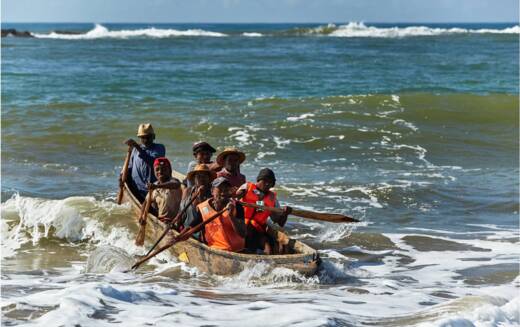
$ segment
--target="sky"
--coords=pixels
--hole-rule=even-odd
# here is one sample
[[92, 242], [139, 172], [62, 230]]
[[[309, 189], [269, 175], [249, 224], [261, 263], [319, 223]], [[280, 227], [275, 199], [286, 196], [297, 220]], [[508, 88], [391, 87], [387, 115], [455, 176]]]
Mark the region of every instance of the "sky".
[[285, 22], [318, 22], [322, 23], [358, 21], [371, 22], [519, 22], [519, 0], [338, 0], [1, 0], [1, 22], [83, 22], [104, 23], [109, 22], [164, 23], [189, 22], [197, 23], [208, 22], [253, 23], [264, 22], [268, 23]]

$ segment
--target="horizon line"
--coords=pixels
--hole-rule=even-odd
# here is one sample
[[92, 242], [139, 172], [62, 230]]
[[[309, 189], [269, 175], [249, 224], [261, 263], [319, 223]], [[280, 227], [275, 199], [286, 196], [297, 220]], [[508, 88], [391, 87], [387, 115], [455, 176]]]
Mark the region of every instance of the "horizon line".
[[375, 21], [353, 20], [348, 21], [336, 22], [327, 21], [329, 22], [319, 21], [309, 21], [305, 22], [301, 21], [287, 22], [191, 22], [187, 21], [169, 22], [164, 21], [154, 22], [142, 22], [120, 21], [103, 21], [105, 22], [85, 21], [82, 22], [78, 21], [16, 21], [6, 22], [2, 21], [0, 25], [7, 24], [82, 24], [264, 24], [268, 25], [275, 24], [342, 24], [355, 22], [359, 23], [376, 24], [409, 24], [413, 23], [426, 24], [520, 24], [518, 21], [442, 21]]

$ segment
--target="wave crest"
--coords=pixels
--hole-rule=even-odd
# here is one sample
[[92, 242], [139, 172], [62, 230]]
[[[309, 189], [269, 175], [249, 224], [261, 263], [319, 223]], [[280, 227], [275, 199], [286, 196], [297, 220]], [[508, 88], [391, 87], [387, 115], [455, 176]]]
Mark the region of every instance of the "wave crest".
[[349, 22], [348, 24], [336, 26], [334, 23], [313, 28], [297, 29], [293, 30], [293, 34], [314, 35], [325, 35], [335, 37], [363, 37], [386, 38], [394, 38], [414, 36], [434, 36], [460, 34], [520, 34], [520, 27], [519, 25], [503, 29], [470, 29], [454, 27], [452, 28], [434, 28], [426, 26], [391, 27], [383, 27], [367, 26], [362, 22]]
[[47, 34], [32, 34], [37, 38], [61, 39], [72, 40], [92, 39], [109, 38], [120, 38], [122, 39], [140, 37], [162, 38], [177, 37], [191, 37], [195, 36], [218, 37], [223, 37], [227, 36], [226, 34], [198, 29], [179, 30], [173, 29], [158, 29], [153, 27], [144, 29], [111, 31], [101, 24], [96, 24], [94, 28], [86, 33], [82, 34], [66, 34], [54, 32]]

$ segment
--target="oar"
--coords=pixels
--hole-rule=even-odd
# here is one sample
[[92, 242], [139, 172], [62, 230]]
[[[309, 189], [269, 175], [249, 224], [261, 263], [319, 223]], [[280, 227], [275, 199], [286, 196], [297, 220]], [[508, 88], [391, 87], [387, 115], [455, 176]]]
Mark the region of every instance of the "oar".
[[191, 227], [185, 230], [178, 235], [171, 241], [167, 244], [161, 247], [134, 264], [131, 268], [132, 271], [136, 269], [145, 262], [177, 243], [184, 241], [188, 239], [195, 233], [199, 231], [206, 225], [214, 220], [224, 213], [228, 208], [222, 209], [206, 220], [199, 224], [194, 227]]
[[141, 246], [145, 243], [144, 242], [146, 231], [147, 218], [152, 200], [152, 196], [153, 190], [149, 189], [145, 202], [145, 203], [142, 207], [142, 209], [139, 220], [140, 228], [138, 234], [136, 238], [135, 243], [137, 246]]
[[[291, 214], [297, 216], [310, 219], [331, 222], [335, 223], [339, 223], [360, 222], [357, 219], [340, 214], [332, 213], [323, 213], [293, 208]], [[273, 212], [278, 213], [284, 213], [284, 210], [279, 208], [269, 207], [248, 203], [240, 201], [239, 203], [246, 207], [250, 207]]]
[[131, 155], [133, 149], [132, 147], [128, 147], [128, 151], [126, 156], [122, 170], [121, 175], [122, 185], [121, 183], [117, 198], [117, 204], [120, 205], [122, 201], [124, 190], [124, 183], [126, 182], [128, 173], [128, 168]]
[[189, 207], [190, 207], [193, 202], [201, 192], [200, 188], [198, 191], [194, 193], [190, 200], [182, 210], [173, 220], [168, 223], [163, 233], [149, 250], [146, 254], [145, 257], [149, 255], [161, 241], [166, 235], [181, 218]]

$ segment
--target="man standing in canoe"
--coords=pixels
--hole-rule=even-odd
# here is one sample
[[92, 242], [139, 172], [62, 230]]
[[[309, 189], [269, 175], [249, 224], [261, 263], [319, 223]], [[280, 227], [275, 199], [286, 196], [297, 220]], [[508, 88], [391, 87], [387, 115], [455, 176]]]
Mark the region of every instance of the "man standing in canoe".
[[242, 185], [246, 182], [246, 176], [240, 173], [240, 165], [245, 161], [246, 157], [244, 153], [235, 148], [226, 148], [216, 157], [217, 164], [223, 167], [217, 174], [217, 177], [223, 177], [229, 180], [229, 182], [234, 189], [233, 193]]
[[[151, 124], [140, 124], [138, 129], [137, 136], [139, 137], [141, 144], [139, 144], [131, 138], [124, 143], [133, 148], [132, 151], [128, 167], [131, 178], [127, 181], [129, 184], [132, 190], [140, 202], [143, 202], [148, 191], [147, 186], [148, 183], [154, 183], [156, 178], [152, 170], [155, 159], [165, 156], [165, 147], [161, 144], [154, 143], [155, 133]], [[120, 175], [120, 183], [123, 182]]]
[[[201, 218], [197, 213], [197, 205], [211, 198], [211, 182], [215, 179], [216, 175], [215, 171], [210, 170], [208, 166], [204, 164], [200, 164], [187, 174], [187, 179], [192, 186], [185, 188], [183, 192], [183, 196], [181, 202], [181, 207], [183, 208], [189, 204], [193, 196], [196, 196], [192, 203], [186, 210], [181, 220], [183, 227], [188, 228], [194, 226], [201, 222]], [[199, 233], [196, 233], [195, 237], [200, 240]]]
[[208, 220], [219, 211], [227, 207], [228, 209], [216, 219], [206, 225], [203, 231], [203, 236], [208, 246], [218, 249], [234, 252], [238, 252], [243, 250], [245, 246], [245, 235], [246, 231], [244, 221], [244, 211], [243, 207], [231, 198], [231, 184], [226, 178], [218, 177], [212, 183], [212, 198], [205, 201], [197, 206], [197, 211], [200, 216], [202, 221]]
[[[267, 221], [269, 217], [276, 223], [283, 227], [287, 220], [288, 215], [291, 213], [292, 209], [286, 206], [281, 214], [262, 210], [250, 207], [245, 207], [245, 222], [247, 230], [246, 245], [247, 249], [255, 251], [260, 250], [267, 254], [272, 254], [273, 250], [266, 233], [267, 227]], [[269, 207], [281, 208], [276, 195], [276, 193], [270, 189], [274, 187], [276, 180], [274, 172], [268, 168], [262, 168], [258, 174], [256, 183], [247, 182], [241, 186], [237, 192], [237, 197], [241, 197], [243, 202]]]
[[157, 179], [156, 183], [148, 183], [148, 189], [152, 190], [151, 197], [152, 203], [157, 211], [157, 215], [161, 220], [166, 221], [173, 219], [177, 214], [181, 200], [182, 194], [180, 181], [177, 179], [172, 177], [172, 170], [170, 162], [166, 157], [161, 157], [154, 160], [154, 172]]
[[[198, 142], [193, 145], [192, 149], [195, 160], [191, 161], [188, 166], [187, 174], [194, 170], [197, 165], [203, 164], [207, 165], [211, 169], [220, 168], [211, 161], [211, 157], [216, 151], [209, 143], [205, 142]], [[186, 180], [186, 184], [188, 187], [193, 185], [188, 177]]]

